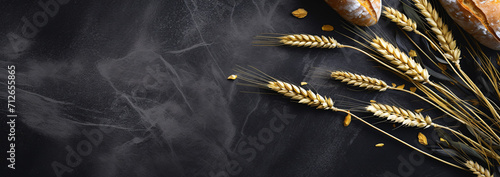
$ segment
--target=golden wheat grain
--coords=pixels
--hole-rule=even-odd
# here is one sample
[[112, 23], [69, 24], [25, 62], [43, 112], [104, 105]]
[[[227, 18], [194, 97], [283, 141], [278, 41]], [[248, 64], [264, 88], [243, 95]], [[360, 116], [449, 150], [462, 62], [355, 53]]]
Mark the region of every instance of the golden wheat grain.
[[348, 109], [348, 113], [345, 118], [343, 123], [344, 127], [346, 127], [350, 124], [351, 120], [351, 115], [349, 110]]
[[436, 9], [433, 8], [431, 3], [426, 0], [413, 0], [415, 6], [419, 9], [421, 14], [424, 16], [428, 24], [430, 25], [431, 29], [436, 36], [442, 49], [444, 50], [444, 54], [446, 58], [453, 62], [458, 64], [460, 59], [461, 51], [457, 47], [456, 39], [454, 40], [452, 32], [448, 28], [448, 26], [444, 23], [442, 19], [439, 15]]
[[406, 109], [400, 108], [395, 106], [391, 106], [377, 103], [375, 102], [366, 107], [366, 110], [374, 114], [374, 116], [381, 117], [379, 118], [384, 118], [392, 122], [399, 123], [400, 123], [405, 126], [423, 128], [427, 128], [432, 125], [433, 125], [431, 118], [428, 116], [424, 117], [421, 113], [416, 113]]
[[337, 111], [336, 110], [338, 109], [333, 106], [333, 102], [331, 98], [320, 96], [322, 95], [316, 94], [310, 90], [306, 90], [303, 88], [286, 82], [278, 81], [270, 81], [267, 85], [268, 88], [281, 94], [294, 100], [298, 100], [298, 103], [305, 104], [306, 104], [312, 107], [316, 107], [316, 109], [331, 110]]
[[333, 71], [335, 72], [331, 72], [331, 77], [342, 82], [346, 82], [347, 84], [373, 90], [383, 91], [387, 90], [388, 86], [385, 82], [379, 79], [374, 78], [348, 72], [340, 71]]
[[304, 18], [306, 17], [308, 13], [305, 9], [301, 8], [298, 9], [292, 12], [292, 15], [298, 18]]
[[419, 132], [417, 136], [418, 140], [419, 143], [423, 145], [428, 145], [427, 137], [423, 134], [420, 132]]
[[341, 47], [341, 46], [334, 38], [330, 37], [314, 35], [302, 34], [290, 34], [292, 35], [287, 35], [279, 37], [280, 41], [279, 42], [284, 45], [299, 47], [319, 48], [323, 48], [332, 49], [337, 47]]
[[235, 80], [237, 77], [237, 75], [231, 75], [226, 79], [231, 80]]
[[410, 50], [408, 53], [410, 57], [417, 57], [417, 54], [415, 50]]
[[323, 25], [322, 28], [323, 31], [333, 31], [334, 29], [335, 28], [331, 25]]
[[415, 31], [417, 30], [417, 26], [416, 22], [415, 22], [399, 11], [395, 9], [390, 7], [384, 6], [384, 15], [388, 18], [393, 22], [402, 27], [402, 29], [411, 32], [411, 31]]
[[404, 53], [400, 51], [401, 50], [390, 43], [381, 38], [376, 36], [370, 44], [379, 53], [387, 60], [394, 65], [401, 71], [413, 78], [413, 80], [421, 82], [427, 82], [430, 76], [427, 70], [425, 69], [418, 63], [413, 59]]
[[488, 169], [486, 169], [480, 165], [478, 163], [471, 160], [469, 160], [464, 163], [464, 165], [472, 172], [479, 177], [493, 177], [494, 175], [490, 173]]

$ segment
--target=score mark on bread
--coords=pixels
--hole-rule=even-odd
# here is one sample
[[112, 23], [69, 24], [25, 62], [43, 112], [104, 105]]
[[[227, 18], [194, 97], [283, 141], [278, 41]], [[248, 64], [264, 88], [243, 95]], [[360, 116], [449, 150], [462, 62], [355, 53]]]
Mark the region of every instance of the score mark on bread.
[[381, 14], [381, 0], [325, 0], [325, 2], [333, 8], [340, 15], [346, 20], [360, 26], [370, 26], [376, 24]]

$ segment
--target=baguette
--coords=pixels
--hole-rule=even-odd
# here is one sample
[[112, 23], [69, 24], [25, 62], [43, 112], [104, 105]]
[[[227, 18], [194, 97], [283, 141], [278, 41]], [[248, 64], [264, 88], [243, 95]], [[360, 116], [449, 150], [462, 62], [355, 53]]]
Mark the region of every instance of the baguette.
[[360, 26], [370, 26], [376, 24], [381, 14], [381, 0], [325, 0], [325, 2], [335, 10], [339, 14], [346, 20]]
[[500, 50], [500, 0], [440, 0], [441, 4], [454, 21], [466, 31], [470, 34], [480, 43], [489, 48], [496, 50]]

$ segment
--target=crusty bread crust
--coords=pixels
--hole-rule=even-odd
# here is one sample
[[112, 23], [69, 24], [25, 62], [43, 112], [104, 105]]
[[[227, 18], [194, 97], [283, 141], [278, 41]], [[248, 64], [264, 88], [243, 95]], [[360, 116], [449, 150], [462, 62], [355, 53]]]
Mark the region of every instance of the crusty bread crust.
[[500, 0], [440, 0], [441, 4], [454, 21], [470, 34], [477, 40], [482, 44], [487, 47], [496, 50], [500, 50]]
[[381, 0], [324, 0], [328, 4], [339, 14], [346, 20], [360, 26], [370, 26], [376, 24], [381, 14]]

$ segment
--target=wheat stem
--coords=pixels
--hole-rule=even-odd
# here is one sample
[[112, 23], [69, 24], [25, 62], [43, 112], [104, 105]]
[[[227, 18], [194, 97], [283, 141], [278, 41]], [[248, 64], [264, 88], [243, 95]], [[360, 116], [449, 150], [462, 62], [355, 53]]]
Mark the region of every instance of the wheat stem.
[[[475, 124], [478, 128], [482, 129], [483, 132], [487, 133], [487, 132], [497, 140], [497, 142], [500, 142], [500, 138], [490, 126], [478, 115], [477, 116], [476, 112], [467, 105], [461, 106], [463, 105], [459, 104], [465, 102], [459, 98], [455, 95], [446, 89], [439, 85], [432, 82], [429, 83], [437, 89], [441, 91], [440, 92], [445, 94], [455, 106], [451, 106], [458, 113], [462, 114], [462, 116], [456, 116], [461, 118], [463, 123], [469, 125], [476, 122], [473, 121], [479, 121], [479, 124]], [[488, 106], [493, 116], [498, 119], [498, 112], [492, 107], [490, 102], [487, 100], [479, 89], [464, 73], [464, 75], [468, 80], [466, 81], [470, 83], [475, 87], [472, 87], [473, 90], [481, 100], [482, 97]], [[444, 102], [449, 103], [442, 99], [443, 104]]]
[[466, 123], [459, 119], [455, 116], [456, 115], [450, 113], [449, 110], [445, 109], [441, 106], [435, 105], [437, 104], [433, 102], [428, 99], [421, 96], [422, 95], [417, 94], [414, 92], [407, 90], [395, 87], [389, 87], [389, 89], [399, 91], [405, 92], [415, 96], [424, 101], [430, 104], [434, 107], [458, 121], [462, 123]]
[[473, 140], [459, 132], [446, 126], [445, 126], [438, 124], [434, 124], [434, 127], [437, 128], [441, 128], [449, 131], [456, 135], [460, 136], [462, 138], [466, 139], [466, 140], [474, 145], [474, 147], [479, 148], [481, 148], [481, 150], [486, 152], [487, 155], [491, 157], [496, 159], [500, 159], [500, 156], [481, 145], [477, 142]]
[[425, 155], [441, 162], [448, 165], [455, 167], [459, 169], [466, 170], [466, 169], [455, 164], [449, 162], [430, 154], [419, 149], [396, 137], [375, 126], [361, 118], [350, 112], [346, 110], [340, 109], [339, 109], [336, 111], [343, 112], [349, 114], [353, 117], [372, 128], [401, 143], [412, 149], [421, 153]]
[[471, 88], [479, 98], [480, 99], [484, 102], [490, 111], [497, 120], [500, 120], [500, 116], [488, 99], [486, 98], [482, 92], [476, 85], [461, 68], [459, 64], [455, 66], [459, 69], [458, 70], [463, 76], [467, 82], [468, 83], [469, 83]]
[[487, 155], [494, 158], [500, 158], [497, 154], [493, 153], [489, 150], [482, 146], [480, 144], [459, 132], [456, 131], [448, 127], [439, 124], [433, 123], [431, 118], [428, 116], [424, 117], [421, 113], [417, 113], [409, 110], [393, 106], [377, 103], [371, 103], [371, 105], [366, 107], [366, 110], [374, 114], [375, 116], [386, 119], [391, 122], [400, 123], [404, 126], [422, 128], [427, 128], [431, 126], [438, 128], [446, 129], [446, 130], [450, 131], [456, 135], [461, 137], [465, 139], [469, 142], [473, 144], [476, 148], [480, 148], [481, 150], [486, 152]]

